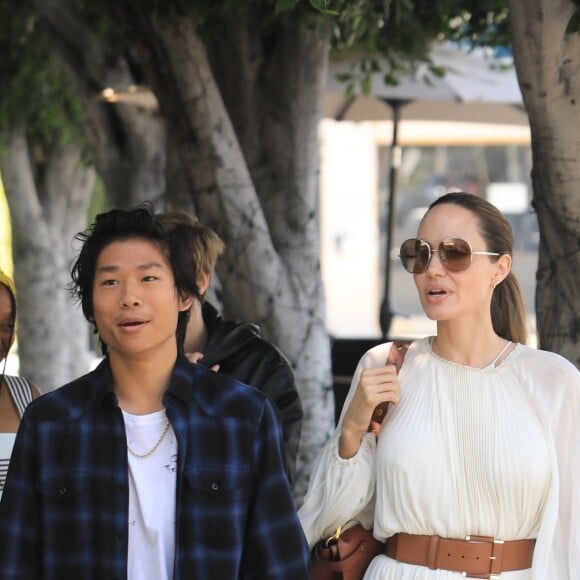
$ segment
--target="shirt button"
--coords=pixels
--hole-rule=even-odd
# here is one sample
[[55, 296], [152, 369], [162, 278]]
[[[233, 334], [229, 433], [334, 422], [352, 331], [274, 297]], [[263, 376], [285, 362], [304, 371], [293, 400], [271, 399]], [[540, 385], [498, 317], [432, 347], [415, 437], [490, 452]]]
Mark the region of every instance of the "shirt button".
[[118, 445], [122, 445], [122, 438], [116, 438], [115, 440], [115, 444]]
[[61, 495], [66, 495], [68, 491], [69, 490], [65, 487], [61, 487], [60, 489], [59, 487], [58, 493]]
[[211, 485], [211, 489], [214, 491], [218, 491], [220, 487], [219, 484], [220, 483], [214, 482]]

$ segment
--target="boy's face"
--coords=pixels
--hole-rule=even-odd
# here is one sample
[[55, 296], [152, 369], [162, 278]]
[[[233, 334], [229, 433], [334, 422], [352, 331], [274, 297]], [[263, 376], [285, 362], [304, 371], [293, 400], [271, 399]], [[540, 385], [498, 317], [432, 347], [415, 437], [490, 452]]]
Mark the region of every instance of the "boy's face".
[[169, 356], [176, 356], [176, 331], [179, 312], [187, 310], [191, 305], [191, 297], [184, 299], [178, 296], [172, 270], [167, 260], [157, 245], [145, 239], [133, 238], [112, 242], [101, 251], [96, 264], [92, 298], [95, 324], [103, 341], [107, 346], [110, 356], [133, 357], [147, 356], [165, 350]]

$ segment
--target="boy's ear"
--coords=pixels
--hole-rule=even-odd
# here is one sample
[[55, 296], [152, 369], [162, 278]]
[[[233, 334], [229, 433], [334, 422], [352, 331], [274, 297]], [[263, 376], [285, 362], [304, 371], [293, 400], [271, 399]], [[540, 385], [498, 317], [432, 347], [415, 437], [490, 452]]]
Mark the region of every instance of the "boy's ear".
[[191, 307], [193, 303], [193, 296], [189, 293], [185, 293], [185, 292], [180, 295], [179, 300], [179, 311], [185, 311], [191, 308]]
[[210, 282], [210, 277], [209, 273], [203, 272], [198, 275], [197, 280], [196, 279], [199, 295], [203, 297], [206, 293], [208, 289]]

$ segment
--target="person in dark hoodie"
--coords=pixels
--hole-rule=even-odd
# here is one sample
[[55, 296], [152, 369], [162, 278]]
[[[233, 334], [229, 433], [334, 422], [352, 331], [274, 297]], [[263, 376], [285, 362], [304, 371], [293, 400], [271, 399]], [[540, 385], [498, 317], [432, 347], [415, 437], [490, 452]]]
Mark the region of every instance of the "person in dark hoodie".
[[205, 300], [206, 295], [217, 260], [224, 250], [224, 243], [216, 233], [185, 212], [172, 211], [157, 215], [157, 220], [168, 233], [179, 226], [188, 232], [187, 237], [197, 270], [196, 275], [200, 299], [194, 299], [185, 339], [185, 352], [189, 359], [255, 387], [270, 397], [278, 411], [282, 426], [285, 456], [289, 482], [293, 483], [303, 415], [302, 405], [295, 383], [295, 378], [289, 361], [277, 347], [261, 337], [259, 327], [254, 323], [226, 320], [219, 315], [215, 307]]

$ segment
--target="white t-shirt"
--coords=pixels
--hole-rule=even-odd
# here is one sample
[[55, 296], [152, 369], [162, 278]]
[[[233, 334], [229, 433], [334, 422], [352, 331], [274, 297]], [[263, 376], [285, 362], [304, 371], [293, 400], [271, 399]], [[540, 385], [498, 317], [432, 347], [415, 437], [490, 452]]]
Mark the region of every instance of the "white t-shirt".
[[175, 541], [176, 470], [177, 462], [177, 444], [174, 432], [168, 421], [165, 409], [151, 414], [138, 416], [123, 412], [128, 446], [131, 450], [140, 455], [146, 454], [161, 440], [157, 448], [150, 454], [144, 457], [135, 457], [128, 449], [129, 481], [128, 561], [128, 580], [171, 580], [173, 576]]

